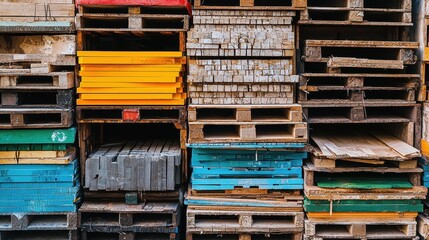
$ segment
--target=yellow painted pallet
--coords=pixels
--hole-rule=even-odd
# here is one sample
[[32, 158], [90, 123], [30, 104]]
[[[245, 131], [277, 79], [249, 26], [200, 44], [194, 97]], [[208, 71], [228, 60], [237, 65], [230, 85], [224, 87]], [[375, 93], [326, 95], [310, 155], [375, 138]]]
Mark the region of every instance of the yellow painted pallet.
[[97, 106], [116, 105], [114, 106], [121, 105], [154, 105], [158, 106], [167, 105], [184, 105], [186, 100], [186, 99], [161, 100], [90, 100], [78, 99], [77, 101], [77, 105], [82, 105], [80, 106], [88, 105]]
[[152, 78], [132, 77], [126, 77], [128, 78], [120, 77], [82, 77], [80, 82], [84, 82], [105, 83], [152, 83], [156, 82], [161, 83], [172, 83], [183, 82], [183, 78], [181, 77], [162, 77]]
[[78, 51], [77, 55], [79, 64], [110, 64], [119, 65], [124, 64], [128, 65], [132, 64], [143, 65], [161, 65], [168, 64], [166, 65], [177, 64], [186, 64], [186, 58], [184, 57], [182, 52], [166, 52], [162, 51], [152, 52], [124, 52], [102, 51]]

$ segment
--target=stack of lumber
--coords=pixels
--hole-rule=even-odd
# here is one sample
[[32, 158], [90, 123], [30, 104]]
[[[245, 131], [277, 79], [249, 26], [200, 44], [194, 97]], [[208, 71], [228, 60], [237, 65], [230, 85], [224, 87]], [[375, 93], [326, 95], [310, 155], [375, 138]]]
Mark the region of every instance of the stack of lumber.
[[[299, 80], [294, 74], [294, 52], [295, 34], [292, 25], [292, 19], [295, 15], [294, 11], [279, 10], [275, 11], [258, 11], [259, 7], [253, 6], [245, 10], [240, 10], [245, 6], [229, 7], [221, 6], [222, 1], [208, 1], [209, 5], [193, 11], [194, 27], [189, 31], [187, 45], [187, 55], [191, 57], [188, 78], [190, 103], [195, 104], [289, 104], [294, 102], [294, 84]], [[212, 9], [210, 2], [214, 5], [221, 4]], [[282, 6], [286, 9], [290, 9], [290, 7]], [[202, 5], [207, 1], [201, 1]]]
[[111, 191], [125, 190], [128, 191], [163, 191], [174, 190], [176, 186], [180, 184], [181, 178], [181, 153], [179, 143], [173, 140], [148, 140], [144, 142], [133, 142], [117, 144], [103, 145], [97, 150], [93, 152], [85, 162], [86, 167], [85, 174], [86, 172], [85, 187], [92, 191], [102, 190]]
[[75, 13], [75, 7], [72, 0], [32, 0], [26, 1], [4, 0], [0, 0], [0, 32], [7, 33], [71, 33], [74, 31]]
[[182, 162], [186, 157], [186, 95], [185, 79], [186, 64], [185, 49], [186, 33], [189, 28], [190, 3], [185, 0], [76, 0], [78, 11], [76, 17], [77, 43], [79, 70], [77, 93], [77, 121], [79, 125], [79, 138], [81, 165], [85, 170], [82, 175], [85, 200], [78, 213], [82, 239], [178, 239], [182, 205], [182, 193], [180, 187], [188, 164]]
[[284, 237], [288, 239], [302, 239], [304, 214], [302, 207], [302, 197], [299, 191], [303, 187], [302, 164], [308, 153], [296, 149], [287, 151], [282, 144], [267, 150], [267, 145], [261, 145], [262, 149], [255, 148], [258, 144], [245, 145], [231, 144], [224, 147], [204, 144], [191, 145], [192, 149], [191, 164], [193, 168], [190, 185], [186, 196], [187, 212], [187, 239], [217, 235], [231, 235], [240, 238], [246, 237], [251, 238], [256, 238], [260, 235], [274, 233], [280, 237]]
[[76, 90], [79, 95], [77, 102], [78, 105], [184, 105], [186, 97], [183, 84], [183, 75], [185, 60], [181, 52], [122, 52], [100, 51], [79, 51], [78, 55], [80, 67], [80, 71], [79, 75], [81, 78], [80, 87]]
[[49, 239], [77, 239], [77, 216], [76, 212], [80, 199], [79, 162], [76, 156], [74, 145], [76, 137], [76, 128], [67, 129], [41, 129], [19, 130], [3, 130], [0, 135], [0, 170], [1, 174], [0, 181], [0, 217], [4, 223], [0, 226], [0, 234], [7, 239], [12, 236], [27, 239], [34, 237]]
[[346, 132], [340, 128], [339, 132], [325, 131], [315, 131], [311, 136], [314, 146], [309, 162], [304, 168], [304, 192], [305, 196], [304, 205], [307, 217], [305, 221], [305, 234], [308, 239], [323, 239], [342, 238], [365, 239], [378, 239], [382, 236], [391, 239], [416, 239], [416, 216], [424, 209], [421, 200], [426, 198], [427, 188], [422, 186], [421, 179], [422, 169], [417, 168], [417, 160], [420, 156], [419, 150], [384, 132], [374, 132], [368, 133], [352, 131]]

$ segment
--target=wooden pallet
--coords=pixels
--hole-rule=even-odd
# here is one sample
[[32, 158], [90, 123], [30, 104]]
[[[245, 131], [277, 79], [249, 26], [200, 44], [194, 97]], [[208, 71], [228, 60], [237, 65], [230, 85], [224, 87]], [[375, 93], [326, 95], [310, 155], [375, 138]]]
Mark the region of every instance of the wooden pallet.
[[107, 233], [130, 232], [163, 233], [177, 233], [180, 220], [180, 205], [177, 203], [149, 202], [136, 205], [127, 205], [123, 203], [101, 202], [100, 201], [92, 202], [86, 201], [81, 206], [78, 213], [78, 225], [82, 230], [84, 232], [100, 232]]
[[304, 212], [272, 212], [254, 211], [248, 208], [247, 211], [210, 210], [196, 210], [188, 207], [187, 212], [187, 232], [190, 233], [221, 234], [252, 233], [288, 233], [301, 232], [303, 228]]
[[191, 122], [205, 121], [244, 122], [260, 121], [275, 122], [298, 122], [302, 121], [302, 107], [299, 105], [188, 105], [188, 121]]
[[299, 102], [306, 104], [307, 102], [312, 101], [315, 103], [319, 102], [340, 102], [339, 98], [345, 101], [361, 101], [370, 102], [375, 100], [380, 101], [392, 102], [405, 101], [415, 101], [417, 98], [417, 91], [419, 86], [420, 78], [414, 74], [337, 74], [315, 73], [301, 74], [300, 83]]
[[310, 237], [329, 238], [327, 237], [336, 239], [341, 238], [364, 239], [408, 239], [416, 237], [416, 221], [410, 221], [389, 222], [381, 221], [360, 221], [338, 222], [320, 221], [316, 221], [305, 219], [305, 235]]
[[272, 239], [281, 240], [279, 239], [287, 240], [285, 239], [292, 240], [302, 240], [302, 233], [284, 233], [262, 234], [243, 233], [225, 234], [217, 234], [191, 233], [187, 233], [186, 236], [186, 240], [200, 240], [204, 239], [209, 240], [214, 240], [225, 239], [231, 240], [260, 239]]
[[411, 14], [412, 6], [411, 1], [406, 0], [391, 2], [379, 2], [368, 4], [361, 0], [356, 1], [352, 0], [345, 0], [341, 1], [331, 1], [322, 3], [317, 1], [308, 2], [306, 9], [301, 12], [301, 19], [299, 20], [299, 24], [312, 24], [335, 25], [353, 25], [376, 26], [412, 26], [412, 21]]
[[188, 143], [195, 143], [220, 142], [307, 142], [307, 123], [279, 123], [275, 122], [271, 123], [263, 122], [253, 122], [249, 123], [243, 122], [230, 122], [226, 123], [222, 122], [189, 122], [189, 136]]
[[77, 240], [79, 239], [77, 230], [51, 230], [49, 231], [0, 231], [0, 238], [3, 239], [46, 239], [67, 240]]
[[81, 238], [79, 239], [84, 240], [107, 240], [105, 239], [114, 240], [131, 240], [148, 239], [171, 240], [177, 240], [179, 239], [179, 235], [175, 233], [146, 233], [142, 232], [142, 233], [131, 232], [109, 233], [97, 232], [93, 232], [81, 231], [80, 233]]
[[37, 108], [23, 108], [15, 109], [17, 108], [10, 109], [4, 108], [0, 108], [0, 129], [25, 128], [67, 128], [72, 126], [74, 121], [73, 115], [73, 111], [69, 109]]
[[375, 169], [380, 168], [390, 168], [409, 169], [413, 169], [417, 168], [417, 160], [415, 159], [408, 160], [402, 161], [394, 161], [378, 160], [356, 159], [330, 159], [316, 156], [311, 154], [310, 159], [313, 165], [317, 168], [331, 169], [350, 168], [358, 167], [359, 168], [366, 168], [370, 169], [371, 168]]
[[70, 108], [74, 105], [73, 101], [74, 97], [74, 93], [72, 89], [68, 90], [48, 90], [28, 89], [8, 90], [0, 89], [0, 95], [1, 101], [0, 108], [15, 108], [19, 109], [24, 108], [30, 108], [34, 107], [41, 108]]
[[27, 90], [49, 90], [66, 89], [70, 89], [74, 87], [74, 72], [53, 72], [51, 73], [28, 73], [24, 74], [14, 73], [8, 74], [0, 73], [0, 89]]
[[303, 60], [306, 62], [328, 62], [331, 57], [339, 57], [343, 58], [350, 57], [370, 59], [376, 60], [382, 56], [384, 60], [401, 61], [405, 64], [416, 64], [416, 58], [415, 53], [419, 46], [418, 42], [407, 42], [385, 41], [366, 41], [344, 40], [306, 40], [305, 43]]
[[[307, 212], [306, 215], [308, 220], [317, 222], [321, 221], [335, 223], [360, 222], [366, 222], [364, 221], [373, 222], [389, 223], [408, 222], [414, 222], [418, 214], [417, 212], [374, 212], [369, 212], [320, 212]], [[351, 215], [354, 218], [351, 221]], [[380, 201], [379, 199], [375, 201]], [[406, 199], [402, 201], [407, 201]]]
[[[363, 168], [362, 169], [356, 168], [344, 168], [336, 170], [332, 169], [325, 169], [315, 168], [310, 162], [304, 168], [304, 192], [307, 198], [314, 200], [346, 200], [350, 199], [361, 200], [396, 200], [419, 199], [424, 199], [427, 193], [427, 189], [421, 186], [420, 177], [422, 170], [420, 169], [407, 169], [389, 168], [385, 169]], [[354, 188], [349, 187], [347, 188], [328, 188], [318, 186], [322, 176], [326, 177], [327, 176], [334, 177], [340, 180], [341, 175], [348, 174], [349, 176], [349, 180], [343, 180], [346, 182], [352, 183], [356, 180], [358, 172], [362, 180], [363, 180], [372, 182], [367, 187], [362, 188], [363, 185], [358, 185]], [[398, 179], [404, 179], [396, 183], [408, 185], [398, 189], [394, 184], [391, 188], [385, 186], [389, 185], [389, 180], [393, 185], [394, 181], [391, 179], [387, 180], [388, 176], [392, 176], [392, 173]], [[385, 183], [384, 188], [382, 184], [377, 188], [374, 187], [377, 182], [377, 178], [370, 178], [369, 175], [374, 176], [374, 173], [382, 173], [385, 180], [378, 183]], [[408, 176], [408, 182], [405, 180]]]
[[130, 14], [112, 13], [86, 13], [80, 14], [80, 13], [76, 15], [76, 27], [78, 31], [93, 32], [186, 32], [189, 28], [189, 15], [177, 15], [155, 14], [146, 14], [134, 13]]
[[181, 125], [185, 129], [186, 111], [186, 107], [182, 106], [78, 106], [76, 109], [77, 119], [78, 123], [126, 123], [130, 122], [137, 123], [173, 123], [177, 125]]
[[241, 189], [218, 191], [203, 191], [192, 189], [190, 185], [186, 197], [185, 204], [192, 207], [193, 209], [202, 210], [214, 210], [218, 209], [225, 210], [243, 210], [249, 207], [253, 209], [262, 211], [270, 209], [277, 211], [302, 211], [302, 199], [303, 199], [298, 190], [293, 191], [279, 190], [246, 189]]
[[18, 151], [0, 151], [0, 164], [68, 164], [76, 158], [76, 149], [71, 147], [70, 149], [59, 151]]
[[40, 231], [44, 230], [47, 231], [56, 230], [54, 231], [63, 230], [77, 230], [77, 213], [73, 212], [53, 212], [51, 213], [27, 213], [23, 214], [7, 213], [1, 213], [0, 218], [2, 223], [0, 227], [0, 232], [5, 231]]
[[[336, 99], [338, 100], [314, 101], [300, 101], [304, 109], [304, 115], [307, 118], [309, 123], [320, 123], [324, 124], [333, 123], [413, 123], [420, 126], [419, 120], [415, 117], [420, 115], [421, 106], [418, 104], [407, 102], [401, 102], [373, 101], [350, 101]], [[416, 131], [420, 131], [418, 128]]]
[[250, 0], [237, 0], [233, 1], [221, 0], [196, 0], [194, 3], [194, 9], [221, 10], [291, 10], [304, 9], [307, 4], [307, 0], [294, 0], [286, 1], [288, 0], [280, 1], [275, 1], [271, 2]]
[[85, 162], [85, 171], [86, 175], [85, 182], [85, 187], [93, 191], [101, 190], [114, 191], [122, 190], [131, 191], [170, 191], [175, 189], [176, 185], [180, 184], [181, 162], [181, 153], [179, 141], [169, 140], [149, 140], [142, 142], [132, 142], [117, 144], [102, 145], [88, 157]]

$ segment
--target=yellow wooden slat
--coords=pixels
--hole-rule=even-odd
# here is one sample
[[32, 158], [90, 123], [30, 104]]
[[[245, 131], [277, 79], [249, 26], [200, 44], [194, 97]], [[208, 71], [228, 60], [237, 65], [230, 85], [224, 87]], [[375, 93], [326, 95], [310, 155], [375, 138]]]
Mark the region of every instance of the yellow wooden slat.
[[140, 100], [138, 99], [145, 100], [152, 99], [156, 100], [169, 99], [180, 99], [182, 98], [180, 93], [176, 93], [178, 94], [79, 94], [79, 98], [89, 100], [89, 99], [98, 100], [121, 100], [119, 99], [128, 100]]
[[424, 50], [424, 57], [423, 61], [428, 62], [429, 62], [429, 47], [426, 47]]
[[50, 157], [40, 158], [18, 158], [20, 159], [12, 158], [0, 158], [0, 164], [67, 164], [74, 160], [76, 156], [75, 153], [70, 153], [62, 157], [54, 157], [48, 158]]
[[179, 72], [183, 70], [183, 65], [181, 64], [170, 64], [166, 65], [82, 65], [81, 67], [81, 71], [116, 71], [137, 72]]
[[77, 51], [77, 56], [80, 57], [93, 57], [91, 56], [100, 57], [150, 57], [154, 58], [161, 57], [182, 57], [183, 53], [180, 51]]
[[84, 82], [105, 83], [124, 83], [128, 82], [129, 83], [153, 83], [157, 82], [162, 83], [170, 83], [183, 82], [183, 78], [181, 77], [155, 77], [157, 78], [149, 77], [128, 77], [124, 78], [120, 77], [82, 77], [80, 82]]
[[143, 88], [91, 88], [80, 87], [77, 89], [77, 93], [83, 93], [81, 94], [87, 93], [92, 94], [90, 93], [105, 94], [137, 94], [141, 93], [158, 94], [180, 93], [183, 90], [174, 87], [172, 88], [165, 87]]
[[15, 157], [22, 158], [47, 158], [62, 157], [66, 155], [67, 151], [0, 151], [0, 158], [17, 158]]
[[429, 142], [423, 139], [421, 141], [421, 150], [423, 155], [429, 157]]
[[150, 77], [154, 78], [159, 77], [179, 77], [181, 73], [177, 72], [89, 72], [81, 71], [80, 70], [79, 75], [83, 77]]
[[84, 105], [96, 105], [100, 106], [105, 105], [130, 105], [128, 106], [135, 105], [184, 105], [186, 100], [187, 99], [166, 100], [91, 100], [77, 99], [77, 105], [83, 106]]
[[121, 83], [100, 82], [81, 82], [79, 87], [88, 88], [101, 88], [105, 87], [110, 88], [151, 88], [158, 87], [177, 88], [181, 88], [183, 87], [183, 83], [177, 82], [179, 83], [125, 83], [127, 82]]
[[123, 64], [128, 65], [132, 64], [141, 65], [148, 65], [165, 64], [169, 64], [186, 63], [186, 58], [157, 58], [135, 57], [79, 57], [78, 60], [79, 64]]

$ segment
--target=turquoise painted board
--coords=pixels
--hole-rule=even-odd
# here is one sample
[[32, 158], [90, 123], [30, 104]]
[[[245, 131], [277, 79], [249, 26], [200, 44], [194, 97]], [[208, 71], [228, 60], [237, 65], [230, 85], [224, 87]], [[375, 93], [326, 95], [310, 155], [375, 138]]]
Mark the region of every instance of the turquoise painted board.
[[[423, 211], [423, 205], [421, 200], [333, 200], [332, 203], [332, 211], [335, 212], [419, 212]], [[319, 200], [314, 200], [304, 199], [304, 207], [305, 211], [310, 212], [331, 212], [331, 204], [329, 201]]]
[[295, 178], [268, 179], [266, 178], [239, 178], [241, 179], [233, 178], [226, 178], [204, 179], [196, 179], [191, 176], [192, 188], [196, 190], [229, 190], [237, 188], [235, 187], [244, 188], [254, 188], [256, 187], [262, 189], [303, 189], [303, 179]]
[[[213, 185], [208, 185], [201, 184], [197, 185], [193, 185], [193, 189], [196, 190], [208, 190], [206, 191], [213, 190], [232, 190], [238, 188], [236, 187], [243, 188], [250, 188], [250, 186], [246, 185], [235, 185], [231, 184]], [[297, 185], [291, 184], [284, 184], [286, 185], [278, 184], [273, 184], [275, 185], [267, 184], [258, 184], [257, 186], [259, 189], [278, 190], [296, 190], [303, 189], [303, 184], [295, 184]], [[252, 188], [256, 186], [256, 185], [252, 185]]]
[[248, 177], [255, 178], [276, 178], [281, 177], [302, 178], [302, 169], [299, 167], [295, 167], [291, 169], [253, 169], [255, 170], [249, 169], [243, 170], [239, 169], [215, 168], [193, 168], [192, 176], [194, 179], [209, 178], [222, 178], [227, 177], [244, 178]]
[[75, 194], [79, 189], [79, 187], [46, 187], [41, 184], [40, 183], [40, 188], [27, 188], [24, 186], [21, 188], [0, 188], [0, 199], [2, 196], [13, 195], [15, 194], [20, 195], [30, 194], [45, 195], [66, 194]]
[[24, 129], [2, 130], [0, 132], [0, 145], [6, 145], [27, 144], [73, 144], [76, 139], [76, 127], [65, 129]]
[[59, 182], [48, 182], [50, 183], [43, 182], [39, 182], [21, 183], [11, 182], [3, 183], [5, 182], [0, 182], [0, 189], [7, 188], [15, 188], [20, 189], [33, 188], [51, 188], [56, 187], [60, 188], [65, 187], [73, 187], [77, 186], [77, 184], [78, 176], [76, 176], [74, 180], [75, 181]]
[[201, 143], [202, 144], [187, 144], [187, 147], [195, 149], [195, 148], [212, 149], [282, 149], [299, 148], [303, 148], [307, 145], [303, 143], [209, 143], [205, 144]]
[[258, 202], [244, 202], [228, 201], [227, 199], [217, 200], [204, 200], [186, 199], [185, 202], [186, 205], [201, 206], [227, 206], [248, 207], [281, 207], [281, 203], [276, 204], [262, 201]]

